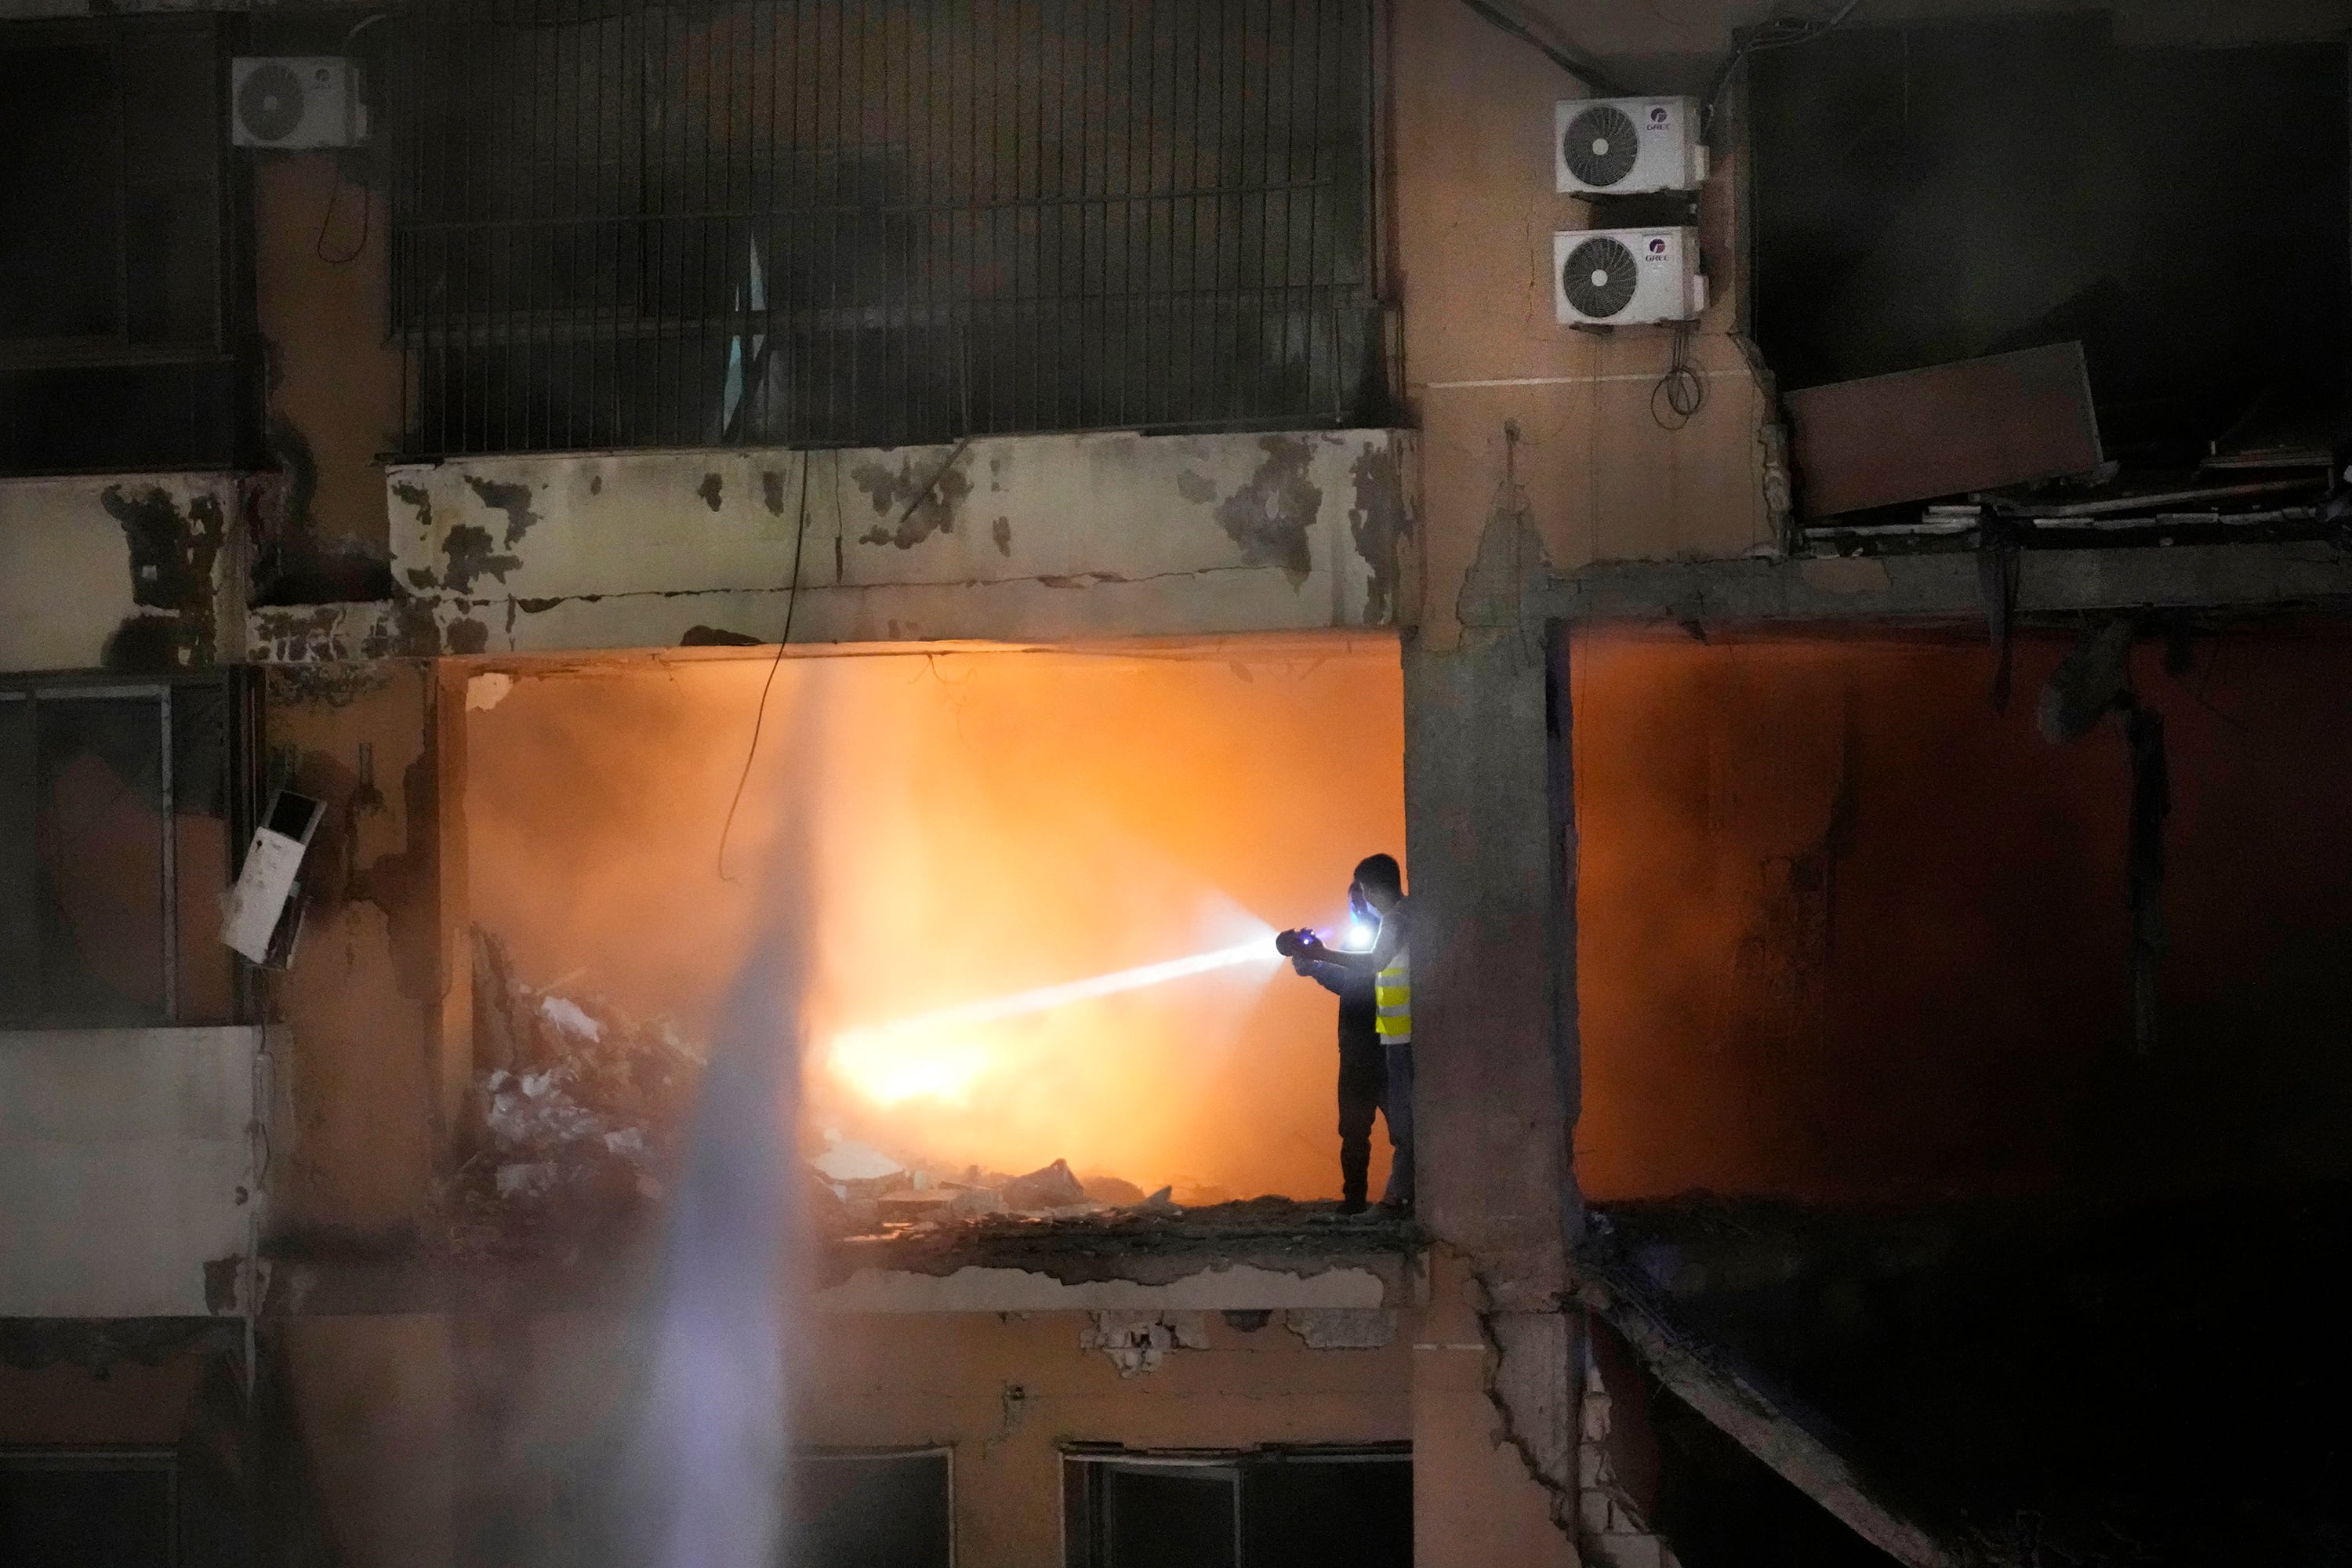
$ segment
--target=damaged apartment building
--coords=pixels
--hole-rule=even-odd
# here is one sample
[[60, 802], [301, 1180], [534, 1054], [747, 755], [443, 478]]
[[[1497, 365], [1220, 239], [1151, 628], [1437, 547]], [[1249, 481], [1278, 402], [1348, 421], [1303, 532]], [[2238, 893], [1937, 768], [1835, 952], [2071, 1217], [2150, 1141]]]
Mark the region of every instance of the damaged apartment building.
[[[2333, 0], [409, 0], [375, 6], [0, 0], [0, 1563], [410, 1566], [786, 1561], [875, 1568], [2182, 1563], [2351, 1562], [2336, 1297], [2351, 1172], [2352, 607], [2352, 8]], [[1342, 920], [1351, 867], [1388, 850], [1411, 890], [1413, 1207], [1341, 1209], [1330, 999], [1276, 960], [1274, 931]]]

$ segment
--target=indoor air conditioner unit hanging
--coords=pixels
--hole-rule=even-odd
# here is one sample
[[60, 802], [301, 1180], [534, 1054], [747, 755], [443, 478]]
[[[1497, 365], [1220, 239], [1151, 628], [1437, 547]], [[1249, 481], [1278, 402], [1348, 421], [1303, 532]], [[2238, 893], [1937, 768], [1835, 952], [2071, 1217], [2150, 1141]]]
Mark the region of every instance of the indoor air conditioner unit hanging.
[[339, 57], [239, 58], [232, 61], [232, 142], [236, 146], [270, 149], [310, 149], [352, 146], [366, 140], [367, 124], [352, 61]]
[[1564, 100], [1556, 104], [1554, 143], [1556, 190], [1564, 195], [1630, 195], [1696, 189], [1707, 174], [1707, 153], [1700, 136], [1697, 100], [1687, 98]]
[[1684, 227], [1649, 229], [1561, 231], [1555, 234], [1553, 256], [1556, 316], [1559, 323], [1574, 325], [1635, 325], [1696, 320], [1707, 303], [1706, 279], [1699, 270], [1700, 254], [1696, 229]]

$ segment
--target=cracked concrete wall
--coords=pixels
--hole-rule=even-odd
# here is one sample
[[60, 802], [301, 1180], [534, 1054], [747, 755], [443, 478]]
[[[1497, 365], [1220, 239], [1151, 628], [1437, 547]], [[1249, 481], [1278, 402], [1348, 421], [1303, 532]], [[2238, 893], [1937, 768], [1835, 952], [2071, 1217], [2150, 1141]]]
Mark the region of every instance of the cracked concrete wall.
[[0, 480], [0, 671], [107, 669], [132, 675], [199, 668], [243, 657], [245, 626], [240, 485], [232, 475], [159, 474]]
[[0, 1191], [10, 1195], [0, 1206], [0, 1318], [115, 1318], [202, 1315], [236, 1310], [235, 1274], [224, 1279], [215, 1265], [244, 1258], [254, 1172], [247, 1131], [253, 1113], [255, 1032], [248, 1027], [0, 1032]]
[[1416, 1367], [1415, 1453], [1433, 1479], [1416, 1496], [1416, 1560], [1425, 1564], [1577, 1562], [1573, 1436], [1578, 1385], [1573, 1325], [1566, 1313], [1570, 1246], [1582, 1217], [1570, 1162], [1581, 1074], [1575, 997], [1574, 818], [1568, 778], [1570, 713], [1564, 657], [1537, 604], [1551, 565], [1526, 490], [1508, 482], [1493, 489], [1452, 635], [1423, 628], [1405, 639], [1407, 826], [1414, 931], [1415, 1113], [1421, 1215], [1434, 1239], [1430, 1337]]
[[1206, 437], [1074, 436], [989, 439], [946, 447], [814, 453], [766, 450], [455, 460], [391, 468], [394, 565], [402, 598], [393, 605], [257, 611], [253, 629], [260, 658], [284, 659], [402, 652], [496, 653], [779, 640], [862, 641], [1240, 633], [1391, 625], [1399, 605], [1398, 543], [1411, 533], [1412, 443], [1393, 431]]

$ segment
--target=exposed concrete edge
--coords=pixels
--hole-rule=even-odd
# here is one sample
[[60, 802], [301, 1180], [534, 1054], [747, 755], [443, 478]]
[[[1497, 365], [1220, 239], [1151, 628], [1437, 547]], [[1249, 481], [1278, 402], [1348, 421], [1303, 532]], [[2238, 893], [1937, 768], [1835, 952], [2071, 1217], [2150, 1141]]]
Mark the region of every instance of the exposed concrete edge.
[[1367, 1268], [1334, 1268], [1306, 1275], [1247, 1265], [1210, 1268], [1159, 1285], [1118, 1279], [1067, 1282], [1034, 1270], [968, 1266], [944, 1276], [889, 1269], [860, 1268], [841, 1283], [815, 1293], [814, 1303], [822, 1310], [871, 1312], [1034, 1311], [1122, 1310], [1234, 1310], [1344, 1308], [1374, 1309], [1399, 1305], [1381, 1275]]
[[[1526, 609], [1531, 616], [1580, 622], [1642, 621], [1709, 624], [1786, 620], [1979, 617], [1984, 612], [1975, 552], [1950, 552], [1847, 559], [1748, 559], [1708, 562], [1624, 563], [1595, 566], [1531, 589]], [[2352, 605], [2352, 557], [2322, 542], [2029, 550], [2022, 553], [2017, 614], [2027, 616], [2144, 608], [2267, 611]]]
[[1706, 1419], [1868, 1542], [1911, 1568], [1958, 1568], [1959, 1558], [1917, 1525], [1866, 1490], [1844, 1460], [1738, 1375], [1712, 1368], [1685, 1346], [1675, 1333], [1633, 1299], [1589, 1281], [1580, 1293], [1585, 1303], [1618, 1331], [1665, 1387]]

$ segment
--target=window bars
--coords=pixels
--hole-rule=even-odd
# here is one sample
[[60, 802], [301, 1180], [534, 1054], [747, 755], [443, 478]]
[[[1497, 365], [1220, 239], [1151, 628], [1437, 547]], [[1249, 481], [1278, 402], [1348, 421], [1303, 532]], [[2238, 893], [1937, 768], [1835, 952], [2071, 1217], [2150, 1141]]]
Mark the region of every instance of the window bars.
[[891, 445], [1048, 430], [1272, 428], [1377, 422], [1386, 412], [1388, 321], [1374, 281], [1372, 0], [416, 0], [396, 94], [394, 330], [412, 357], [406, 441], [413, 455], [744, 444]]

